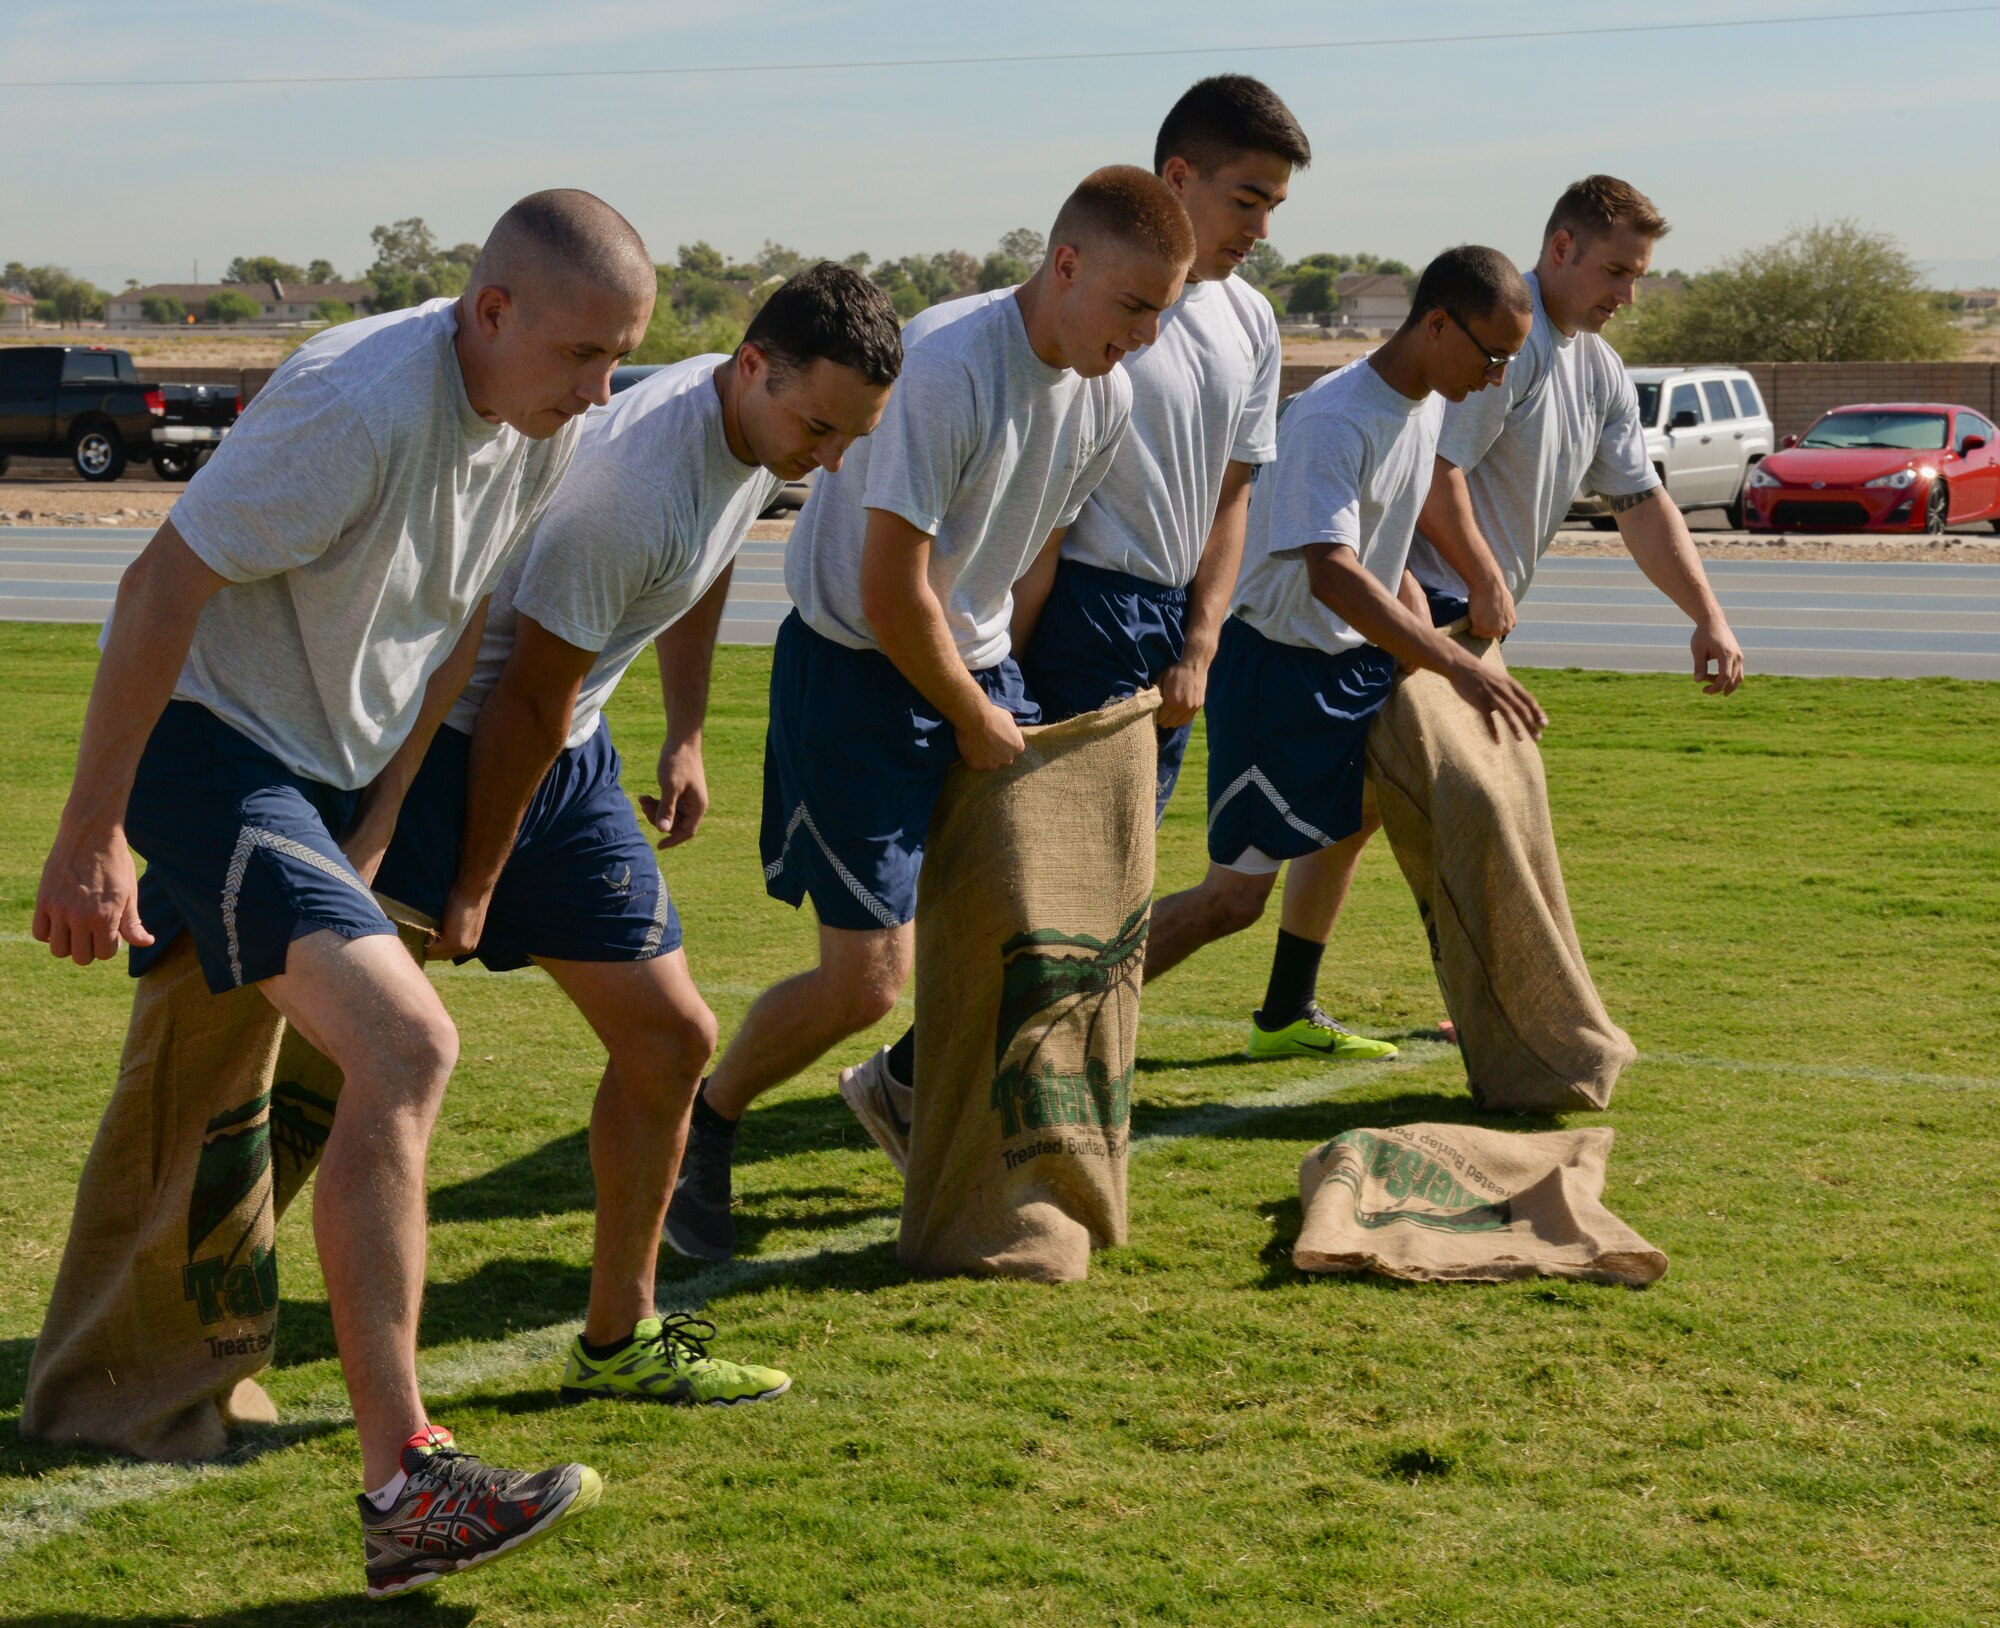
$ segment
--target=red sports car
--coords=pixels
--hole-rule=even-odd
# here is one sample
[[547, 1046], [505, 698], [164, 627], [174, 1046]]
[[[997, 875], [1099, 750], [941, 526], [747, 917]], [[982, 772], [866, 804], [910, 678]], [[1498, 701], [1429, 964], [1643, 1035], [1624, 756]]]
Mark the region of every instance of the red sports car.
[[1988, 520], [2000, 531], [2000, 452], [1993, 423], [1979, 413], [1960, 405], [1899, 403], [1845, 406], [1825, 414], [1801, 437], [1786, 437], [1780, 449], [1754, 465], [1746, 480], [1743, 509], [1749, 530], [1857, 530], [1941, 532], [1948, 526]]

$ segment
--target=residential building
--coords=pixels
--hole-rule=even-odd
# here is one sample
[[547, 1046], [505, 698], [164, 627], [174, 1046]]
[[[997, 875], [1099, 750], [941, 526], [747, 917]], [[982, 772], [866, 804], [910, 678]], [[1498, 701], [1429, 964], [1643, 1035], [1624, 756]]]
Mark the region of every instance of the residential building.
[[200, 284], [161, 284], [124, 290], [109, 297], [106, 309], [106, 328], [115, 329], [151, 326], [143, 312], [144, 301], [158, 296], [178, 300], [187, 313], [200, 322], [209, 298], [226, 289], [240, 294], [259, 305], [257, 322], [267, 324], [298, 324], [312, 320], [314, 309], [323, 300], [336, 300], [349, 306], [359, 314], [368, 311], [372, 291], [366, 282], [342, 282], [298, 285], [274, 281], [258, 283]]

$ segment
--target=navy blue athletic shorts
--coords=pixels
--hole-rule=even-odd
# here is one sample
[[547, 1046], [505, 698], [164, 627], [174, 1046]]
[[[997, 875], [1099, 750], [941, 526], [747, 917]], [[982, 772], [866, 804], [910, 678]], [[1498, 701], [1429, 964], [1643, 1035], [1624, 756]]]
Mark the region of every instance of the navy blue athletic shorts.
[[260, 746], [196, 703], [172, 700], [155, 726], [140, 760], [126, 814], [126, 838], [148, 864], [139, 886], [139, 916], [157, 942], [130, 950], [128, 969], [135, 978], [149, 969], [183, 928], [192, 934], [207, 984], [216, 994], [282, 974], [291, 941], [324, 928], [353, 939], [396, 931], [336, 842], [353, 820], [359, 796], [295, 774]]
[[1390, 694], [1397, 667], [1391, 655], [1367, 644], [1337, 655], [1269, 640], [1236, 616], [1226, 621], [1208, 687], [1208, 844], [1211, 860], [1224, 867], [1258, 873], [1342, 840], [1361, 829], [1367, 728]]
[[[1059, 563], [1050, 596], [1020, 662], [1029, 689], [1041, 706], [1046, 721], [1055, 722], [1095, 710], [1145, 690], [1182, 657], [1185, 647], [1186, 591], [1097, 566], [1064, 560]], [[1159, 730], [1156, 821], [1162, 817], [1180, 773], [1192, 726]]]
[[[773, 656], [760, 843], [767, 893], [796, 907], [809, 895], [823, 926], [862, 931], [893, 927], [914, 919], [918, 876], [930, 816], [949, 769], [959, 756], [953, 728], [881, 651], [848, 648], [815, 632], [793, 611], [780, 627]], [[1025, 726], [1041, 722], [1040, 710], [1027, 691], [1013, 658], [971, 674], [990, 698]]]
[[1420, 584], [1425, 595], [1434, 626], [1440, 628], [1445, 627], [1469, 614], [1469, 602], [1465, 597], [1443, 590]]
[[[494, 972], [521, 968], [537, 957], [574, 961], [640, 961], [673, 951], [682, 945], [682, 928], [658, 864], [620, 783], [620, 759], [603, 720], [583, 745], [562, 750], [535, 791], [495, 890], [475, 957]], [[438, 918], [458, 869], [466, 804], [471, 738], [448, 726], [440, 728], [402, 806], [394, 838], [375, 881], [382, 896]]]

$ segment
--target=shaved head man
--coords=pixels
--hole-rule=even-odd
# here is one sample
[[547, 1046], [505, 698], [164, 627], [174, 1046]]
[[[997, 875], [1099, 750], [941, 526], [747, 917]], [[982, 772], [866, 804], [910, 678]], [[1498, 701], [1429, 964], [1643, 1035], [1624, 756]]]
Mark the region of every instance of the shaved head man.
[[[522, 199], [501, 218], [464, 294], [334, 328], [308, 342], [275, 373], [122, 581], [85, 721], [75, 780], [37, 895], [35, 936], [82, 965], [130, 945], [135, 976], [192, 954], [215, 993], [253, 985], [339, 1067], [346, 1082], [315, 1185], [315, 1232], [363, 1458], [367, 1589], [397, 1593], [507, 1552], [597, 1501], [598, 1477], [579, 1464], [527, 1476], [479, 1464], [427, 1420], [413, 1361], [425, 1262], [425, 1165], [428, 1140], [458, 1048], [451, 1020], [368, 890], [405, 791], [477, 652], [487, 596], [549, 502], [573, 454], [587, 407], [608, 401], [610, 371], [647, 331], [655, 287], [643, 242], [619, 213], [585, 192], [555, 189]], [[118, 1380], [42, 1368], [31, 1379], [22, 1429], [45, 1439], [82, 1440], [64, 1405], [84, 1387]], [[485, 1512], [434, 1532], [422, 1516], [442, 1499]], [[59, 1307], [86, 1269], [67, 1258], [55, 1292]], [[159, 1193], [156, 1202], [185, 1214], [187, 1193]], [[136, 883], [126, 842], [148, 861]], [[272, 1023], [261, 1005], [230, 1007]], [[94, 1228], [144, 1219], [93, 1217]]]

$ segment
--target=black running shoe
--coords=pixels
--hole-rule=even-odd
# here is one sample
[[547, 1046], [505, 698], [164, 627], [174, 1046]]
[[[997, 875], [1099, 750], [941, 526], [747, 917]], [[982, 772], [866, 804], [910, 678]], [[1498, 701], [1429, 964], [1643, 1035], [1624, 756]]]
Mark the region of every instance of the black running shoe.
[[388, 1511], [378, 1511], [365, 1495], [358, 1499], [363, 1526], [367, 1595], [382, 1599], [426, 1585], [530, 1546], [599, 1502], [603, 1486], [595, 1470], [574, 1463], [532, 1474], [501, 1469], [455, 1448], [451, 1432], [432, 1426], [405, 1445], [400, 1463], [408, 1481]]
[[682, 1164], [661, 1231], [665, 1241], [682, 1256], [709, 1261], [725, 1261], [733, 1258], [736, 1228], [731, 1208], [732, 1192], [733, 1137], [704, 1124], [704, 1115], [697, 1113], [691, 1122]]

